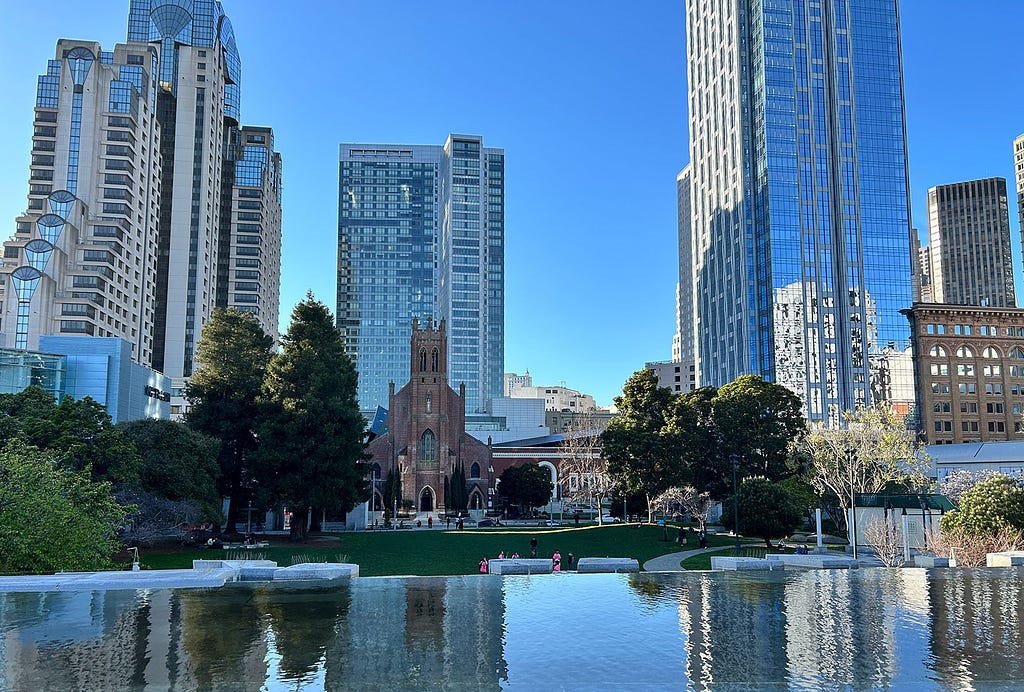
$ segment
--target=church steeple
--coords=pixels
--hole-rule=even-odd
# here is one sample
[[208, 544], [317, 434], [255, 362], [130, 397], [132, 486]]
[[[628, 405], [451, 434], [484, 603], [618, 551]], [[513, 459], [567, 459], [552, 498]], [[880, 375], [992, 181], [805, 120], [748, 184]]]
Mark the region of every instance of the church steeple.
[[431, 317], [423, 329], [419, 328], [418, 320], [414, 319], [412, 324], [410, 376], [411, 381], [420, 378], [436, 378], [441, 382], [447, 383], [447, 349], [446, 326], [443, 319], [439, 322], [436, 328]]

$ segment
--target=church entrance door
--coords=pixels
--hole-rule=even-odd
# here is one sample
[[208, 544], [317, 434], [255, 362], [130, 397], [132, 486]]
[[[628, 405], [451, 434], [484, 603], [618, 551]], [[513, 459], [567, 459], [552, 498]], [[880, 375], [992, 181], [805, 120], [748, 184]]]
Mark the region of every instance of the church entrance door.
[[429, 487], [422, 490], [420, 497], [420, 505], [419, 510], [426, 512], [434, 511], [434, 502], [433, 493]]

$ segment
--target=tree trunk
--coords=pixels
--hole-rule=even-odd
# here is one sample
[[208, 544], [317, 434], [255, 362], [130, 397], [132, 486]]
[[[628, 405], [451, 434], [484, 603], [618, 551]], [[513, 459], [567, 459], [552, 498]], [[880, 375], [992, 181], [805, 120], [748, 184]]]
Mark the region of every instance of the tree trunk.
[[324, 513], [322, 508], [312, 508], [310, 511], [310, 522], [309, 532], [320, 532], [322, 529], [322, 520]]
[[648, 524], [653, 523], [653, 516], [654, 510], [652, 504], [652, 500], [651, 496], [648, 492], [646, 495], [647, 502], [648, 518]]
[[239, 518], [242, 490], [242, 472], [241, 453], [233, 449], [230, 453], [232, 460], [231, 471], [229, 481], [229, 506], [227, 519], [225, 529], [225, 533], [237, 533], [237, 525]]
[[291, 519], [289, 541], [294, 543], [301, 542], [305, 542], [307, 534], [306, 529], [309, 512], [309, 507], [293, 508]]

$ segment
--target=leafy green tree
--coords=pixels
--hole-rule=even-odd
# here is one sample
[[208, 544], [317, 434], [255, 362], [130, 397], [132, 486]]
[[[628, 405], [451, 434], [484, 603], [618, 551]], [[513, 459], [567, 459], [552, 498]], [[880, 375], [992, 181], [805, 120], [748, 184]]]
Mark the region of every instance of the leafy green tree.
[[[712, 401], [713, 418], [723, 444], [724, 460], [728, 461], [731, 454], [738, 456], [740, 475], [759, 475], [776, 482], [795, 475], [802, 471], [793, 452], [795, 446], [804, 436], [806, 428], [802, 402], [794, 393], [784, 386], [768, 382], [759, 376], [744, 375], [718, 389]], [[731, 462], [728, 469], [721, 467], [721, 474], [731, 473]]]
[[501, 474], [498, 489], [499, 495], [507, 500], [510, 505], [518, 506], [523, 510], [529, 510], [549, 502], [554, 487], [549, 472], [538, 464], [528, 464], [509, 467]]
[[[771, 539], [789, 534], [801, 521], [801, 513], [785, 489], [763, 477], [750, 477], [744, 479], [740, 484], [738, 496], [739, 532], [744, 535], [763, 538], [767, 546], [771, 548]], [[729, 525], [732, 525], [732, 501], [723, 504], [723, 520], [728, 516]]]
[[235, 532], [249, 488], [253, 483], [251, 456], [258, 445], [255, 433], [258, 424], [259, 410], [257, 403], [273, 350], [273, 338], [265, 333], [253, 314], [231, 308], [214, 310], [204, 328], [196, 352], [197, 367], [184, 392], [190, 406], [185, 420], [191, 428], [221, 440], [218, 454], [220, 494], [230, 498], [227, 521], [227, 531]]
[[89, 397], [77, 400], [67, 397], [58, 403], [44, 390], [35, 385], [19, 393], [0, 396], [0, 419], [4, 419], [11, 437], [48, 452], [61, 465], [74, 470], [88, 470], [94, 480], [108, 480], [115, 483], [134, 484], [138, 482], [140, 458], [133, 444], [112, 422], [104, 407]]
[[1024, 530], [1024, 489], [1019, 481], [1008, 476], [1000, 474], [981, 481], [961, 496], [959, 510], [943, 515], [940, 524], [942, 531], [954, 534], [965, 534], [975, 536], [993, 536], [1003, 529]]
[[117, 546], [116, 530], [123, 522], [127, 510], [112, 499], [110, 483], [92, 481], [87, 473], [75, 471], [55, 462], [52, 453], [43, 452], [20, 441], [10, 440], [0, 451], [0, 571], [37, 573], [102, 569], [111, 565], [111, 557]]
[[359, 412], [356, 398], [357, 374], [328, 308], [307, 293], [307, 298], [295, 307], [287, 334], [282, 337], [283, 352], [271, 359], [264, 385], [265, 417], [260, 429], [259, 466], [269, 495], [288, 504], [293, 513], [291, 528], [293, 540], [304, 540], [311, 508], [321, 508], [328, 511], [348, 511], [368, 494], [366, 454], [364, 441], [365, 421]]
[[931, 464], [922, 442], [887, 405], [881, 405], [844, 412], [845, 428], [814, 428], [800, 444], [800, 453], [810, 462], [805, 478], [826, 502], [825, 507], [837, 525], [845, 526], [852, 493], [878, 493], [895, 483], [911, 490], [923, 489], [927, 484], [925, 473]]
[[671, 426], [666, 423], [676, 400], [670, 389], [658, 387], [657, 375], [645, 369], [633, 374], [623, 387], [623, 395], [614, 399], [621, 415], [611, 421], [601, 437], [604, 455], [608, 461], [608, 472], [624, 494], [642, 493], [646, 497], [649, 520], [653, 517], [652, 499], [672, 486], [686, 484], [686, 466], [682, 455], [687, 446], [681, 442], [679, 434], [684, 426]]
[[142, 490], [173, 501], [191, 502], [200, 509], [203, 519], [221, 522], [220, 499], [217, 486], [220, 470], [217, 460], [220, 442], [181, 423], [164, 420], [146, 419], [122, 423], [118, 426], [136, 446], [141, 457], [139, 485]]

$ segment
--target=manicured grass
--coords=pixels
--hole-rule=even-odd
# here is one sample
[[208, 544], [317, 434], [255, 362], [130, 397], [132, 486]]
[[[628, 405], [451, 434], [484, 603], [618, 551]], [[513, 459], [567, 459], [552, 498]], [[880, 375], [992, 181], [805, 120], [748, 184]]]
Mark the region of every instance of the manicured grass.
[[[711, 570], [711, 556], [734, 556], [733, 544], [730, 538], [729, 547], [687, 558], [681, 562], [681, 567], [685, 570]], [[759, 545], [747, 544], [741, 546], [740, 557], [764, 558], [769, 552], [773, 553], [777, 551], [770, 551], [763, 544]], [[828, 546], [829, 550], [844, 551], [843, 546]]]
[[[452, 575], [477, 573], [481, 557], [495, 558], [501, 549], [508, 555], [517, 550], [522, 557], [529, 557], [531, 536], [538, 538], [538, 557], [549, 558], [556, 549], [562, 554], [563, 564], [571, 551], [575, 557], [633, 557], [642, 564], [653, 557], [697, 547], [691, 538], [687, 546], [679, 546], [674, 542], [678, 529], [670, 525], [668, 529], [669, 540], [664, 542], [662, 526], [617, 525], [573, 528], [560, 527], [472, 529], [468, 530], [390, 531], [357, 532], [338, 535], [339, 543], [335, 545], [275, 546], [253, 550], [252, 555], [275, 561], [282, 565], [290, 565], [296, 555], [305, 555], [315, 561], [335, 561], [340, 559], [358, 564], [361, 576], [408, 575]], [[150, 569], [189, 568], [193, 559], [222, 558], [221, 551], [200, 550], [167, 554], [148, 554], [144, 547], [140, 552], [142, 567]], [[726, 545], [733, 539], [727, 536], [708, 535], [709, 546]], [[222, 551], [235, 555], [241, 551]]]

